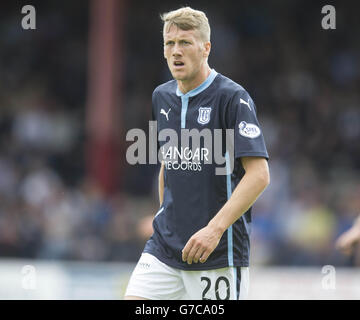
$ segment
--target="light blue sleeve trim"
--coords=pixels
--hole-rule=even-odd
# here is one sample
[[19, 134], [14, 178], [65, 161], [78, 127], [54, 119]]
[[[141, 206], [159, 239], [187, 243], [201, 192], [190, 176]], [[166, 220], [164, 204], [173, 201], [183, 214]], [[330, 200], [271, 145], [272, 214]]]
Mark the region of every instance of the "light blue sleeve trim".
[[[227, 230], [228, 251], [228, 262], [229, 266], [233, 266], [234, 265], [233, 260], [233, 231], [232, 224]], [[231, 178], [230, 165], [230, 161], [229, 152], [227, 151], [225, 155], [226, 166], [227, 170], [226, 183], [227, 181], [227, 199], [229, 200], [231, 196], [232, 192], [231, 185]]]

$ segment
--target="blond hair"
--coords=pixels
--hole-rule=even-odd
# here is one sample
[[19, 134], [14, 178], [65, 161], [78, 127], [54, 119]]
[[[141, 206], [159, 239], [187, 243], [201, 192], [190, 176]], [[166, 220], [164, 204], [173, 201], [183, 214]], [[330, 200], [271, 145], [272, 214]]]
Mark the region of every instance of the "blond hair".
[[208, 20], [204, 12], [187, 7], [182, 7], [182, 8], [172, 11], [165, 13], [160, 16], [164, 24], [163, 33], [168, 32], [172, 25], [178, 26], [177, 27], [182, 30], [197, 30], [202, 41], [206, 42], [210, 41], [210, 28]]

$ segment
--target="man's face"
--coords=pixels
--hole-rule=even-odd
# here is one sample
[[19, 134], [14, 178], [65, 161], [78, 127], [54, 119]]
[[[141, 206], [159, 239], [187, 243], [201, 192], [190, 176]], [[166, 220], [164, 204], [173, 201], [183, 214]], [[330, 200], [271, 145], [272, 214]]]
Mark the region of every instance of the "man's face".
[[168, 66], [174, 79], [182, 81], [190, 80], [190, 81], [196, 77], [207, 58], [210, 51], [210, 42], [204, 43], [200, 38], [197, 30], [182, 30], [173, 24], [168, 31], [164, 33], [164, 56], [167, 60]]

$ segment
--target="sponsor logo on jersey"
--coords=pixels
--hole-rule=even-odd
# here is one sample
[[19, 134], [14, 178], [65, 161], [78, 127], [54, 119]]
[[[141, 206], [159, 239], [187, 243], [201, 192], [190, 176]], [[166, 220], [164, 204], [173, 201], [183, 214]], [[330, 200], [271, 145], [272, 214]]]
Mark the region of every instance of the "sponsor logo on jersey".
[[183, 148], [183, 147], [178, 148], [170, 146], [167, 150], [163, 147], [161, 148], [161, 152], [163, 156], [165, 167], [168, 170], [179, 170], [202, 171], [202, 162], [210, 162], [209, 155], [209, 149], [205, 148], [196, 148], [192, 149], [188, 147]]
[[210, 120], [211, 107], [201, 107], [199, 109], [199, 113], [198, 118], [197, 120], [199, 124], [203, 125], [208, 123]]
[[259, 135], [260, 137], [261, 132], [260, 128], [256, 125], [251, 123], [248, 123], [244, 121], [241, 121], [239, 125], [239, 131], [240, 135], [241, 135], [248, 138], [257, 138]]

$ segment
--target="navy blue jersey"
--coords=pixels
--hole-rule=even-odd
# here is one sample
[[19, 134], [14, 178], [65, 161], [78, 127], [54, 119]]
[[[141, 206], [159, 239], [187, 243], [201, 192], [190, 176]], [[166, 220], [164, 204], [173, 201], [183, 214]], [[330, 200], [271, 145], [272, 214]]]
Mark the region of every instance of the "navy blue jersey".
[[[184, 94], [178, 88], [177, 81], [173, 80], [159, 86], [154, 90], [152, 99], [153, 117], [157, 122], [159, 152], [162, 154], [165, 167], [164, 174], [164, 200], [153, 221], [154, 233], [145, 245], [144, 251], [152, 254], [167, 265], [184, 270], [205, 270], [233, 266], [249, 266], [251, 208], [236, 221], [223, 235], [218, 245], [205, 263], [189, 264], [182, 261], [182, 250], [191, 236], [209, 223], [225, 203], [245, 173], [239, 158], [246, 156], [268, 157], [263, 135], [256, 116], [255, 104], [244, 88], [228, 78], [212, 70], [207, 79], [198, 87]], [[172, 129], [180, 138], [182, 131], [194, 129], [200, 130], [207, 129], [213, 133], [216, 129], [233, 129], [234, 139], [234, 162], [233, 171], [223, 175], [217, 175], [214, 169], [220, 166], [214, 161], [213, 152], [203, 140], [197, 148], [182, 146], [181, 142], [173, 146], [160, 134], [163, 129]], [[225, 141], [221, 151], [226, 159], [227, 150]]]

